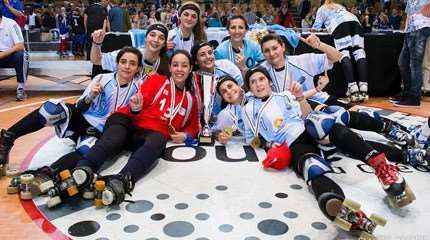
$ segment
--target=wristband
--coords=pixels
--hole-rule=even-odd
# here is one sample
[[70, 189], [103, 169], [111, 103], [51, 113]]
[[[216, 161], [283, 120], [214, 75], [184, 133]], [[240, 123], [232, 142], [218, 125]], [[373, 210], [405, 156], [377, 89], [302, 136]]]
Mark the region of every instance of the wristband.
[[101, 43], [97, 43], [93, 41], [92, 43], [92, 47], [99, 49], [101, 49], [102, 44]]
[[87, 95], [87, 97], [86, 95], [84, 99], [85, 103], [89, 104], [95, 99], [89, 95]]

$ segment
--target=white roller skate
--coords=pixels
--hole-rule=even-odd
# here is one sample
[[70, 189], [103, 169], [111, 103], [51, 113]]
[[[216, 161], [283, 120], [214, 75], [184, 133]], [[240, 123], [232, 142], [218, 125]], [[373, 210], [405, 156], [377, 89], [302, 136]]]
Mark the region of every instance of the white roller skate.
[[359, 82], [359, 101], [365, 101], [369, 100], [368, 89], [368, 83], [366, 82]]
[[353, 84], [348, 84], [348, 89], [346, 93], [347, 99], [348, 97], [349, 102], [354, 103], [356, 103], [360, 101], [360, 94], [358, 86], [356, 83], [351, 83]]
[[375, 169], [375, 174], [380, 182], [384, 190], [387, 194], [388, 199], [389, 203], [392, 207], [399, 208], [403, 207], [413, 202], [416, 198], [414, 194], [404, 179], [399, 172], [399, 168], [397, 166], [390, 163], [387, 160], [384, 153], [381, 153], [377, 155], [372, 157], [368, 160], [368, 164]]

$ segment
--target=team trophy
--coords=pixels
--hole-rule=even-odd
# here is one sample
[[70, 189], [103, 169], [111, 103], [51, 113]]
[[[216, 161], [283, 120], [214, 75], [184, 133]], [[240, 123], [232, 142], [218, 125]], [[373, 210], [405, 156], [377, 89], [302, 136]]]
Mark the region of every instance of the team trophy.
[[204, 122], [204, 126], [199, 136], [199, 145], [214, 145], [214, 141], [215, 139], [211, 129], [210, 128], [209, 123], [212, 113], [213, 106], [214, 104], [215, 94], [216, 82], [215, 77], [207, 74], [202, 74], [201, 77], [202, 81], [203, 101], [204, 113], [203, 118]]

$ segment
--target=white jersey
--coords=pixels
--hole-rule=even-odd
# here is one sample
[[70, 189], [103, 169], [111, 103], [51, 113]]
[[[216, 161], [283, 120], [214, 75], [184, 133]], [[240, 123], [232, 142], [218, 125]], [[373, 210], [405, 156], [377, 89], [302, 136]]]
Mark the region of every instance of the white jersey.
[[[314, 80], [314, 76], [322, 73], [327, 70], [331, 69], [333, 66], [328, 60], [326, 54], [321, 54], [310, 53], [306, 54], [296, 55], [290, 56], [286, 56], [286, 62], [288, 63], [282, 70], [278, 71], [272, 67], [272, 65], [266, 61], [265, 61], [260, 65], [266, 69], [271, 77], [273, 83], [271, 88], [275, 92], [280, 92], [287, 91], [291, 84], [291, 81], [295, 80], [301, 84], [304, 91], [307, 91], [315, 88]], [[325, 92], [318, 92], [309, 98], [314, 101], [320, 103], [324, 103], [329, 98], [329, 94]]]
[[250, 97], [242, 112], [242, 117], [244, 124], [246, 142], [249, 144], [256, 135], [258, 134], [270, 143], [286, 143], [290, 146], [305, 130], [304, 122], [300, 115], [302, 115], [299, 103], [295, 99], [295, 98], [289, 91], [279, 93], [273, 93], [265, 102], [261, 99], [253, 97]]
[[102, 91], [92, 102], [88, 110], [82, 113], [83, 117], [87, 120], [88, 123], [102, 132], [104, 126], [107, 119], [110, 115], [121, 107], [127, 105], [131, 96], [135, 95], [138, 91], [141, 82], [141, 78], [137, 77], [126, 86], [120, 88], [119, 82], [116, 78], [116, 73], [109, 73], [107, 74], [101, 74], [95, 77], [90, 84], [85, 90], [83, 94], [80, 98], [81, 99], [85, 98], [89, 93], [92, 87], [99, 79], [102, 86]]
[[331, 35], [335, 29], [341, 24], [345, 22], [355, 21], [356, 22], [360, 23], [360, 22], [356, 16], [350, 12], [346, 10], [343, 6], [337, 4], [335, 5], [339, 5], [335, 8], [330, 8], [326, 5], [322, 5], [318, 10], [317, 12], [315, 21], [312, 28], [317, 29], [321, 29], [323, 25], [324, 25], [327, 30]]
[[174, 50], [182, 49], [185, 50], [190, 53], [192, 48], [194, 44], [194, 36], [193, 32], [188, 39], [184, 39], [182, 35], [182, 32], [178, 26], [177, 28], [170, 30], [168, 34], [168, 40], [172, 40], [173, 41], [175, 45]]
[[[248, 68], [252, 68], [258, 64], [260, 62], [264, 60], [264, 57], [261, 51], [261, 47], [255, 41], [247, 39], [243, 39], [243, 54], [245, 58], [245, 64]], [[215, 58], [218, 59], [227, 59], [234, 63], [235, 63], [236, 54], [234, 51], [230, 40], [227, 40], [223, 42], [215, 49]]]
[[24, 41], [21, 30], [18, 24], [12, 19], [3, 16], [1, 19], [0, 28], [0, 51], [4, 51], [13, 47], [17, 44], [19, 43], [23, 43]]
[[214, 131], [222, 131], [227, 128], [230, 128], [234, 130], [232, 131], [239, 131], [243, 135], [245, 131], [244, 122], [242, 118], [242, 110], [244, 106], [240, 104], [228, 104], [225, 108], [220, 111], [217, 117], [216, 122], [212, 129]]

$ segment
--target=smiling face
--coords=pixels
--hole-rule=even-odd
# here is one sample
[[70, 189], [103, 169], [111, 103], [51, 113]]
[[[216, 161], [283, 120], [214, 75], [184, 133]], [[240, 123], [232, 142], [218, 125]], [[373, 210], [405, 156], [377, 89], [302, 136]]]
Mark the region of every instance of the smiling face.
[[166, 45], [166, 41], [165, 36], [161, 31], [155, 30], [151, 30], [153, 31], [149, 32], [145, 39], [145, 45], [148, 49], [149, 51], [154, 52], [158, 52]]
[[171, 73], [172, 78], [176, 86], [182, 89], [191, 71], [191, 64], [189, 58], [185, 55], [181, 53], [180, 53], [173, 56], [169, 65], [169, 70]]
[[220, 94], [224, 101], [230, 104], [240, 104], [242, 100], [242, 90], [238, 84], [232, 81], [227, 80], [227, 81], [222, 82], [220, 86], [219, 85], [219, 90]]
[[198, 21], [198, 14], [194, 11], [190, 9], [187, 9], [183, 11], [180, 16], [181, 27], [185, 28], [186, 29], [193, 29], [197, 23]]
[[130, 82], [138, 71], [139, 71], [139, 60], [137, 55], [130, 52], [127, 52], [123, 54], [119, 60], [118, 65], [118, 72], [119, 78], [128, 82]]
[[200, 70], [210, 72], [212, 72], [215, 66], [215, 59], [214, 52], [211, 46], [210, 46], [207, 45], [200, 48], [197, 53], [197, 63], [200, 69]]
[[239, 18], [231, 20], [230, 21], [228, 31], [232, 41], [235, 42], [239, 42], [243, 41], [247, 31], [246, 26], [243, 20]]
[[275, 68], [283, 66], [285, 63], [285, 48], [283, 44], [282, 44], [278, 41], [274, 39], [273, 40], [269, 40], [263, 43], [262, 47], [262, 51], [264, 56], [269, 63], [274, 66], [275, 66]]
[[249, 78], [249, 84], [250, 90], [255, 96], [259, 98], [263, 98], [271, 95], [272, 92], [271, 83], [267, 77], [261, 72], [254, 72]]

